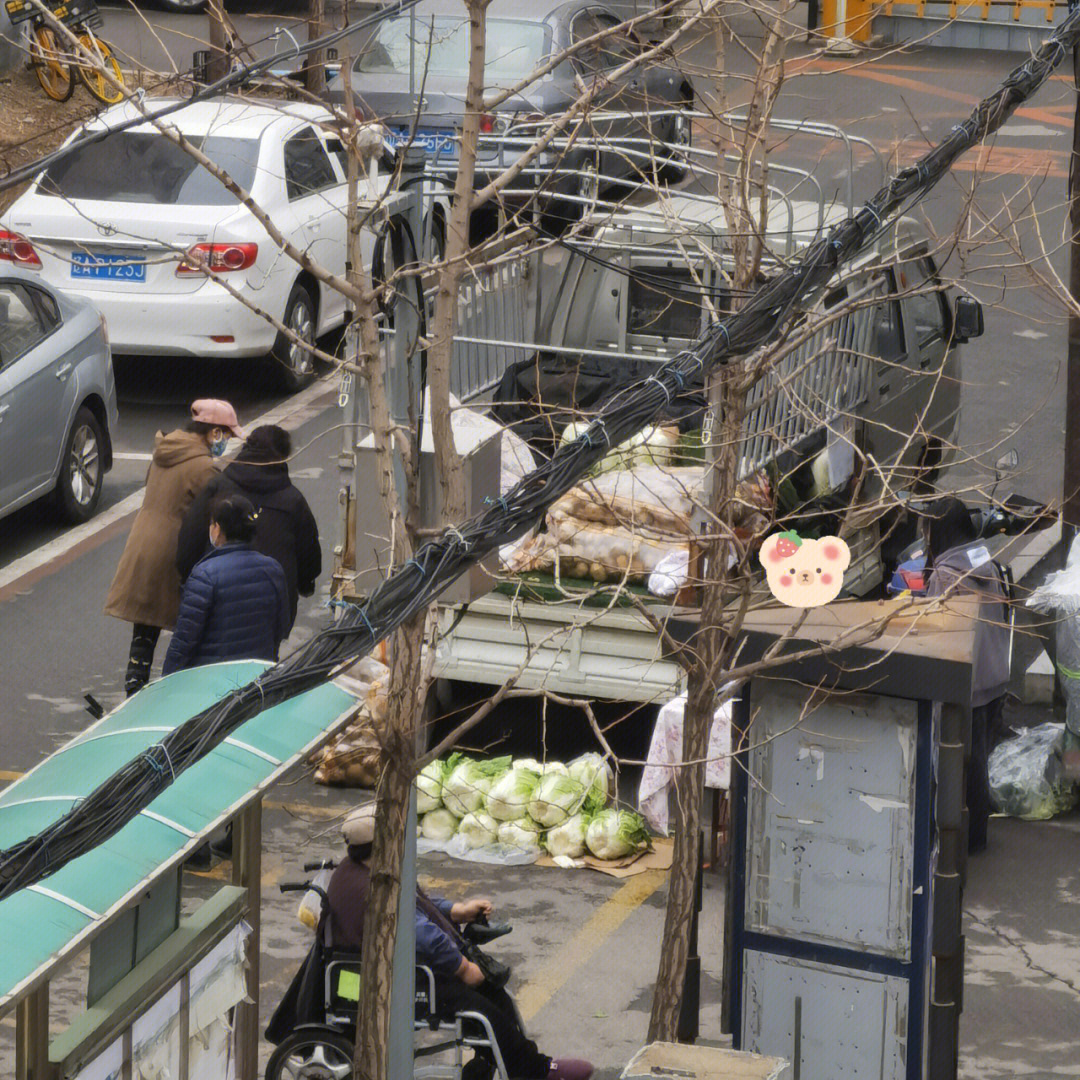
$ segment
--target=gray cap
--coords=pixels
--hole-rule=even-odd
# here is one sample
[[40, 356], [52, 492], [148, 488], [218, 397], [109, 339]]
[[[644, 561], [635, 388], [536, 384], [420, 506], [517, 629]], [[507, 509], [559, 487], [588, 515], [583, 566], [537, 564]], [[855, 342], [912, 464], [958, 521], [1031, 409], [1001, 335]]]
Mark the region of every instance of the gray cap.
[[360, 845], [372, 843], [374, 838], [375, 824], [375, 803], [373, 802], [356, 809], [349, 813], [342, 824], [342, 835], [347, 845]]

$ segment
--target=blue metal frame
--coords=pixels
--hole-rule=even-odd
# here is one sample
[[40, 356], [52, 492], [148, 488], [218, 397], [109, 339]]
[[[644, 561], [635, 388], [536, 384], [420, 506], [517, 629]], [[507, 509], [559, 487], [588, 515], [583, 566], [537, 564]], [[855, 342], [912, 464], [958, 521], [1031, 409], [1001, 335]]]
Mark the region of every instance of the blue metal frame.
[[[750, 950], [867, 973], [904, 979], [908, 986], [907, 1080], [922, 1080], [925, 1043], [928, 1032], [927, 990], [930, 971], [930, 920], [933, 880], [931, 862], [935, 830], [932, 763], [935, 737], [935, 709], [932, 701], [917, 701], [913, 872], [912, 876], [911, 959], [907, 962], [892, 957], [745, 929], [747, 821], [750, 783], [749, 750], [743, 746], [735, 755], [732, 773], [732, 884], [729, 957], [729, 1003], [727, 1021], [735, 1049], [744, 1049], [743, 1014], [744, 953]], [[749, 729], [751, 718], [751, 689], [749, 684], [734, 705], [735, 736]]]

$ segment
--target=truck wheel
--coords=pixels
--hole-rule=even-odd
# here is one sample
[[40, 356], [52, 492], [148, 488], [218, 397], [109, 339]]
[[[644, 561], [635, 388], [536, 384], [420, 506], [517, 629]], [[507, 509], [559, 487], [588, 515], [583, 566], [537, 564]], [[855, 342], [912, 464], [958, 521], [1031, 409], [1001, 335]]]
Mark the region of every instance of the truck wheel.
[[320, 1029], [312, 1028], [294, 1032], [279, 1044], [267, 1063], [263, 1080], [347, 1080], [352, 1076], [354, 1047], [351, 1041], [342, 1034], [327, 1028]]
[[[315, 372], [313, 355], [284, 333], [279, 333], [270, 354], [270, 360], [273, 377], [281, 389], [289, 393], [294, 393], [305, 387], [313, 380]], [[289, 295], [282, 321], [298, 338], [314, 346], [316, 339], [316, 319], [315, 304], [307, 287], [298, 282], [293, 287]]]
[[100, 500], [104, 480], [103, 461], [105, 439], [100, 423], [88, 408], [82, 407], [77, 411], [65, 442], [54, 497], [56, 507], [62, 517], [72, 523], [85, 522], [93, 515]]

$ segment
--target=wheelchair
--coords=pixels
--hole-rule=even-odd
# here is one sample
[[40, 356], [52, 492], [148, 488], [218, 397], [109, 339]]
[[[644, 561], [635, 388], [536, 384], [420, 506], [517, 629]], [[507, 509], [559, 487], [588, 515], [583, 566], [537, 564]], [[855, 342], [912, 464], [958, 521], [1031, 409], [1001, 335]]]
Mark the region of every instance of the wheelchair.
[[[321, 985], [323, 993], [323, 1022], [300, 1024], [277, 1045], [266, 1066], [263, 1080], [347, 1080], [352, 1075], [357, 1019], [361, 989], [359, 952], [328, 948], [324, 955]], [[461, 1080], [465, 1048], [487, 1052], [494, 1063], [494, 1080], [511, 1080], [488, 1017], [472, 1010], [458, 1011], [450, 1021], [439, 1016], [435, 976], [429, 966], [416, 965], [414, 1031], [426, 1035], [414, 1048], [415, 1080]], [[282, 893], [312, 890], [319, 895], [324, 916], [329, 906], [325, 891], [310, 881], [280, 884]], [[479, 936], [487, 940], [509, 932], [509, 928], [483, 927]], [[451, 1062], [420, 1065], [421, 1060], [452, 1051]], [[305, 871], [332, 867], [332, 863], [305, 864]]]

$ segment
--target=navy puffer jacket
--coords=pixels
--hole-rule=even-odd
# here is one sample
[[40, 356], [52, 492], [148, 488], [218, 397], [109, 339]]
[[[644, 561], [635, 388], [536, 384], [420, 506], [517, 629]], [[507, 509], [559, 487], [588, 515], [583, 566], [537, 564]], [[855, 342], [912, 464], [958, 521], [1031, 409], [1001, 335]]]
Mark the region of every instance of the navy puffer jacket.
[[256, 552], [248, 544], [234, 543], [215, 548], [196, 564], [185, 584], [173, 635], [163, 666], [163, 675], [204, 664], [239, 659], [277, 660], [280, 642], [287, 636], [291, 620], [288, 588], [282, 566], [274, 559]]

